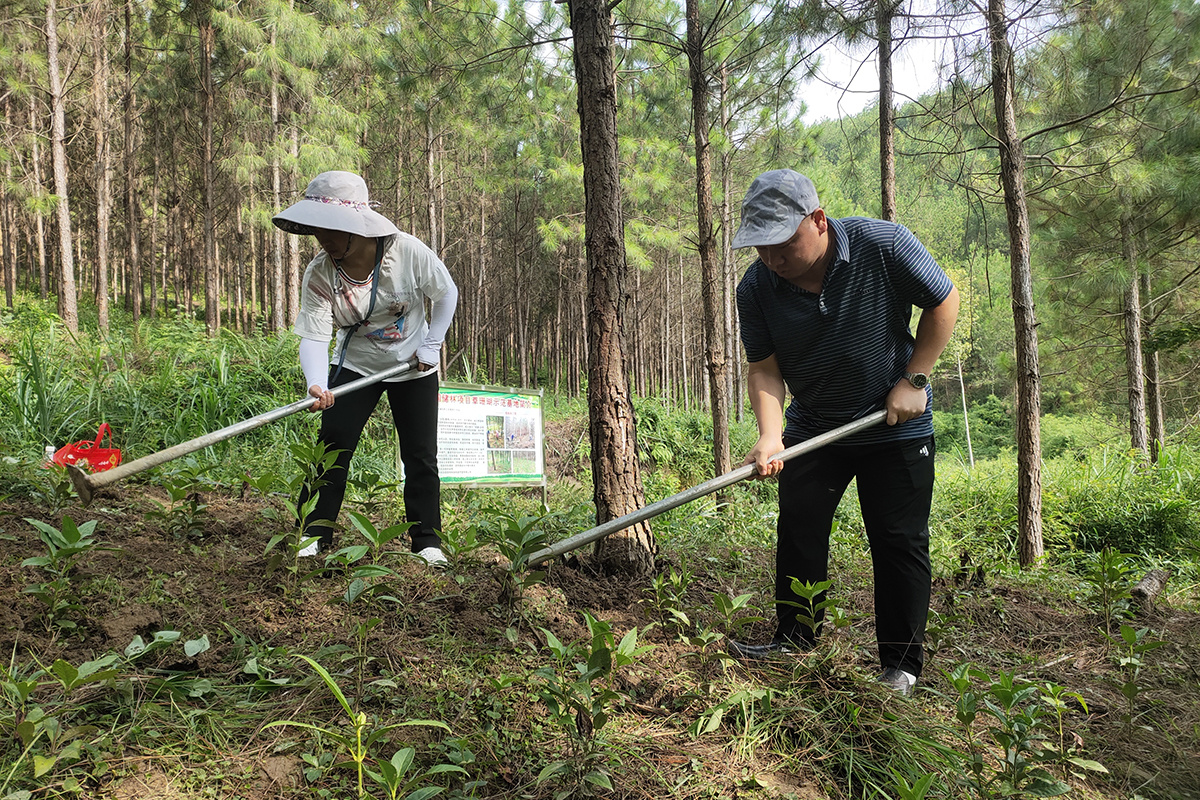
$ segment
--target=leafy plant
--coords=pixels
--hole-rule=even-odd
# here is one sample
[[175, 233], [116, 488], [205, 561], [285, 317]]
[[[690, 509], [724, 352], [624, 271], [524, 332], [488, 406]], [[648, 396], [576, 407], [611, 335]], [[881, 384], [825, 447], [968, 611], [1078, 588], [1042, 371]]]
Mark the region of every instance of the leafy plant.
[[441, 548], [451, 565], [457, 568], [462, 564], [485, 543], [479, 536], [477, 527], [472, 525], [460, 526], [447, 526], [440, 532]]
[[479, 531], [487, 540], [492, 541], [509, 562], [501, 592], [501, 602], [511, 609], [516, 609], [523, 595], [525, 589], [541, 581], [545, 576], [544, 570], [527, 570], [532, 556], [544, 548], [548, 535], [544, 528], [545, 522], [558, 515], [542, 505], [541, 513], [534, 515], [524, 515], [519, 517], [497, 509], [491, 509], [489, 518], [477, 524]]
[[[111, 667], [120, 657], [111, 654], [75, 666], [59, 658], [50, 665], [23, 676], [13, 665], [0, 673], [0, 733], [19, 743], [22, 749], [0, 784], [0, 797], [30, 797], [30, 792], [7, 793], [23, 766], [29, 767], [28, 777], [33, 786], [47, 786], [51, 774], [59, 767], [74, 763], [93, 750], [88, 738], [96, 730], [94, 726], [71, 724], [67, 718], [70, 707], [65, 702], [78, 687], [112, 679], [118, 672]], [[77, 777], [68, 774], [59, 784], [69, 792], [82, 788]], [[46, 690], [56, 685], [61, 692], [51, 697]], [[34, 701], [39, 692], [44, 699]]]
[[60, 529], [31, 517], [24, 520], [39, 531], [40, 538], [47, 547], [47, 555], [23, 559], [22, 566], [40, 567], [47, 579], [28, 587], [23, 591], [39, 600], [45, 608], [46, 629], [74, 630], [77, 624], [68, 617], [83, 608], [82, 602], [71, 582], [71, 574], [80, 561], [97, 550], [117, 550], [92, 537], [98, 522], [93, 520], [78, 526], [70, 516], [64, 516]]
[[397, 482], [384, 480], [377, 473], [365, 471], [359, 474], [352, 474], [348, 480], [348, 487], [353, 495], [353, 501], [361, 510], [364, 514], [373, 515], [377, 514], [388, 501], [388, 495], [395, 492], [401, 485]]
[[736, 689], [724, 700], [707, 709], [688, 728], [689, 733], [697, 738], [717, 731], [726, 720], [733, 720], [739, 729], [738, 738], [742, 750], [751, 750], [755, 745], [762, 744], [767, 734], [761, 730], [760, 720], [771, 717], [779, 692], [771, 688]]
[[807, 629], [814, 637], [818, 634], [821, 623], [826, 611], [834, 605], [834, 601], [827, 595], [828, 590], [832, 585], [832, 581], [806, 582], [793, 577], [791, 581], [791, 590], [802, 599], [794, 602], [785, 601], [797, 608], [797, 621]]
[[285, 525], [287, 529], [270, 537], [263, 553], [268, 559], [266, 570], [268, 576], [281, 569], [286, 573], [288, 588], [324, 572], [324, 567], [319, 565], [306, 570], [302, 568], [300, 552], [319, 538], [309, 534], [310, 529], [334, 525], [336, 521], [310, 519], [319, 499], [318, 490], [327, 483], [325, 474], [336, 467], [338, 450], [328, 450], [324, 442], [315, 441], [293, 442], [289, 447], [292, 458], [293, 471], [291, 477], [283, 481], [288, 495], [282, 500], [285, 514], [267, 513], [268, 518]]
[[714, 603], [718, 617], [727, 636], [737, 638], [740, 631], [755, 623], [763, 621], [764, 617], [757, 614], [757, 608], [750, 602], [754, 595], [750, 593], [731, 598], [723, 593], [717, 593], [714, 599]]
[[659, 616], [674, 626], [682, 633], [691, 628], [692, 622], [686, 612], [684, 599], [693, 578], [693, 573], [685, 567], [678, 569], [672, 567], [667, 574], [654, 576], [645, 591], [652, 595], [654, 607], [658, 610]]
[[79, 391], [77, 384], [67, 373], [69, 360], [55, 358], [45, 359], [35, 346], [34, 334], [30, 333], [29, 337], [13, 356], [15, 372], [11, 388], [6, 382], [0, 385], [0, 398], [7, 406], [16, 408], [26, 436], [37, 440], [40, 444], [59, 444], [74, 439], [86, 410], [86, 394]]
[[1098, 553], [1089, 554], [1084, 579], [1091, 589], [1089, 600], [1098, 606], [1105, 623], [1104, 630], [1105, 634], [1111, 636], [1114, 621], [1128, 617], [1130, 613], [1131, 583], [1129, 577], [1133, 570], [1132, 556], [1110, 547], [1106, 547]]
[[541, 682], [541, 698], [550, 712], [551, 718], [567, 734], [573, 748], [569, 758], [552, 762], [542, 769], [538, 777], [538, 783], [557, 781], [561, 788], [555, 792], [556, 800], [579, 797], [592, 797], [601, 789], [612, 791], [611, 763], [597, 737], [610, 718], [615, 705], [623, 696], [613, 688], [614, 671], [633, 663], [653, 647], [648, 645], [638, 646], [638, 628], [631, 629], [617, 644], [610, 624], [584, 612], [590, 635], [590, 641], [565, 645], [551, 632], [543, 628], [542, 632], [555, 659], [555, 664], [540, 668], [534, 672]]
[[184, 477], [170, 477], [161, 482], [171, 499], [165, 504], [153, 499], [156, 508], [147, 512], [147, 517], [161, 522], [164, 529], [170, 532], [177, 538], [191, 538], [198, 537], [204, 532], [203, 517], [208, 507], [203, 501], [195, 483], [191, 479]]
[[[1056, 764], [1067, 764], [1090, 771], [1105, 771], [1102, 766], [1048, 743], [1047, 739], [1061, 737], [1061, 712], [1055, 709], [1056, 727], [1047, 722], [1046, 711], [1055, 706], [1045, 701], [1042, 687], [1015, 677], [1013, 672], [1000, 672], [995, 679], [969, 664], [961, 664], [952, 671], [943, 673], [956, 694], [955, 715], [967, 752], [967, 773], [961, 781], [980, 797], [1026, 795], [1049, 797], [1065, 794], [1070, 788], [1047, 768]], [[973, 727], [977, 720], [984, 721], [988, 736], [999, 749], [999, 755], [990, 758], [990, 751], [978, 742]], [[1063, 692], [1052, 687], [1050, 697], [1061, 701]], [[982, 692], [974, 686], [976, 680], [987, 686]]]
[[1122, 623], [1119, 629], [1119, 637], [1109, 637], [1117, 646], [1117, 662], [1122, 674], [1122, 680], [1118, 687], [1127, 704], [1123, 720], [1126, 726], [1131, 726], [1135, 716], [1136, 702], [1143, 690], [1140, 680], [1142, 670], [1145, 665], [1144, 654], [1163, 645], [1167, 642], [1151, 638], [1149, 629], [1145, 627], [1137, 629], [1128, 624]]
[[50, 465], [36, 471], [36, 476], [33, 480], [29, 493], [31, 499], [39, 505], [44, 507], [51, 515], [56, 515], [75, 501], [75, 494], [73, 485], [64, 467], [57, 465]]
[[925, 800], [931, 788], [936, 776], [931, 773], [925, 775], [910, 784], [901, 773], [893, 768], [889, 768], [895, 781], [894, 788], [899, 800]]
[[443, 788], [426, 785], [414, 792], [409, 791], [434, 776], [449, 773], [467, 774], [465, 770], [454, 764], [440, 764], [426, 771], [409, 776], [413, 755], [396, 757], [400, 754], [394, 754], [390, 762], [376, 762], [378, 770], [371, 770], [367, 765], [372, 759], [372, 750], [398, 728], [410, 726], [424, 726], [450, 730], [445, 723], [434, 720], [412, 720], [379, 726], [364, 712], [355, 710], [332, 675], [314, 659], [304, 655], [296, 655], [313, 669], [344, 711], [349, 721], [349, 729], [338, 729], [290, 720], [279, 720], [268, 723], [263, 729], [286, 726], [307, 730], [340, 745], [347, 760], [332, 763], [328, 769], [350, 768], [354, 770], [357, 778], [357, 798], [366, 797], [364, 777], [370, 777], [394, 799], [400, 791], [411, 792], [406, 796], [415, 800], [430, 797], [440, 792]]
[[361, 598], [371, 598], [396, 603], [400, 602], [392, 593], [392, 581], [396, 576], [396, 572], [384, 564], [387, 545], [407, 532], [413, 523], [401, 523], [379, 530], [367, 516], [358, 512], [350, 512], [352, 525], [368, 543], [345, 546], [325, 558], [327, 564], [338, 570], [349, 573], [351, 580], [342, 600], [349, 604], [356, 602]]

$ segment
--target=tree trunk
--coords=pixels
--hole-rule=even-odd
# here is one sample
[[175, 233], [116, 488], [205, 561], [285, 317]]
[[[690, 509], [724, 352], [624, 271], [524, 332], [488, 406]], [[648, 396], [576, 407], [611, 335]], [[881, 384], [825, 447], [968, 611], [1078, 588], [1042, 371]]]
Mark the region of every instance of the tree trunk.
[[[1149, 454], [1152, 463], [1157, 463], [1160, 458], [1165, 437], [1161, 384], [1159, 369], [1159, 355], [1155, 349], [1145, 352], [1145, 376], [1146, 382], [1149, 447]], [[1141, 270], [1140, 277], [1144, 309], [1142, 315], [1143, 328], [1142, 335], [1143, 342], [1148, 341], [1150, 336], [1150, 322], [1154, 314], [1154, 305], [1149, 270]]]
[[[724, 279], [718, 263], [712, 223], [713, 210], [708, 108], [710, 93], [704, 63], [704, 44], [699, 12], [699, 0], [686, 0], [687, 49], [689, 62], [689, 78], [692, 97], [693, 134], [695, 140], [698, 247], [700, 260], [706, 360], [713, 431], [713, 455], [714, 475], [721, 475], [731, 470], [729, 432], [729, 399], [727, 390], [726, 333], [724, 326]], [[728, 492], [720, 492], [718, 498], [723, 502], [728, 500]]]
[[881, 213], [882, 219], [893, 222], [897, 220], [896, 209], [894, 123], [892, 63], [892, 21], [897, 6], [893, 5], [893, 0], [877, 0], [876, 13], [879, 83], [879, 129], [880, 145]]
[[[725, 322], [727, 337], [727, 362], [729, 366], [728, 395], [733, 404], [733, 414], [739, 423], [743, 420], [745, 394], [742, 390], [743, 383], [740, 344], [737, 334], [739, 323], [735, 298], [738, 278], [731, 242], [734, 224], [731, 200], [733, 196], [732, 181], [732, 164], [733, 150], [726, 144], [721, 155], [722, 166], [721, 171], [722, 194], [720, 214], [721, 224], [721, 252], [722, 270], [725, 277]], [[723, 139], [727, 143], [731, 140], [730, 131], [731, 123], [727, 100], [729, 87], [727, 65], [721, 64], [721, 93], [719, 103]]]
[[971, 468], [975, 466], [970, 430], [970, 425], [966, 393], [962, 367], [962, 360], [960, 356], [957, 360], [958, 375], [960, 386], [960, 391], [964, 421], [964, 428], [968, 454], [968, 463]]
[[216, 336], [220, 326], [220, 302], [218, 266], [216, 257], [214, 147], [215, 89], [212, 76], [211, 63], [215, 46], [215, 32], [212, 20], [212, 8], [206, 5], [201, 8], [199, 27], [202, 104], [203, 172], [204, 192], [203, 207], [205, 320], [208, 336]]
[[1153, 610], [1158, 597], [1166, 587], [1171, 575], [1169, 571], [1161, 569], [1152, 569], [1130, 589], [1130, 594], [1135, 603], [1143, 610]]
[[[274, 291], [271, 297], [271, 322], [273, 331], [280, 334], [285, 328], [285, 295], [283, 257], [285, 233], [272, 223], [271, 228], [272, 239], [271, 260]], [[270, 88], [270, 108], [273, 136], [273, 147], [271, 153], [271, 171], [272, 215], [283, 209], [281, 185], [281, 168], [278, 148], [282, 147], [278, 77], [273, 72]], [[273, 49], [276, 43], [276, 26], [272, 26], [270, 42]], [[264, 292], [264, 301], [267, 296]]]
[[[16, 290], [17, 250], [17, 236], [15, 216], [11, 194], [7, 187], [13, 186], [13, 172], [11, 159], [5, 159], [4, 174], [4, 185], [0, 189], [0, 257], [4, 262], [0, 266], [0, 272], [3, 276], [3, 281], [6, 307], [12, 309]], [[12, 97], [5, 97], [3, 101], [5, 125], [11, 129], [12, 123]]]
[[993, 96], [996, 110], [1000, 168], [1009, 233], [1012, 305], [1014, 320], [1017, 380], [1018, 523], [1019, 559], [1022, 566], [1030, 566], [1043, 556], [1040, 437], [1040, 374], [1030, 255], [1031, 241], [1024, 173], [1025, 159], [1016, 121], [1014, 78], [1015, 72], [1007, 31], [1004, 0], [988, 0], [987, 21], [991, 48]]
[[1123, 257], [1129, 273], [1123, 298], [1124, 342], [1127, 388], [1127, 405], [1132, 449], [1140, 453], [1143, 458], [1149, 458], [1149, 448], [1147, 440], [1145, 384], [1143, 370], [1141, 302], [1139, 272], [1132, 218], [1126, 213], [1121, 217], [1120, 224]]
[[133, 323], [137, 324], [140, 319], [143, 300], [143, 282], [140, 258], [139, 225], [140, 217], [136, 186], [136, 168], [133, 125], [134, 115], [132, 48], [132, 18], [133, 0], [127, 0], [124, 7], [125, 23], [124, 149], [125, 195], [129, 295], [128, 299]]
[[425, 138], [426, 150], [425, 157], [426, 199], [426, 209], [429, 234], [428, 246], [441, 257], [441, 250], [439, 245], [440, 235], [438, 224], [438, 214], [436, 169], [435, 138], [432, 117], [432, 110], [427, 110], [425, 114]]
[[[290, 329], [295, 324], [299, 313], [301, 284], [300, 236], [285, 236], [288, 258], [286, 273], [287, 303], [286, 329]], [[294, 123], [291, 127], [291, 164], [299, 165], [299, 127]], [[297, 167], [294, 166], [292, 172], [292, 186], [297, 190], [302, 184], [304, 178], [298, 174]]]
[[684, 261], [682, 253], [678, 256], [679, 302], [678, 306], [679, 314], [679, 363], [680, 377], [679, 381], [682, 400], [682, 406], [685, 411], [690, 411], [691, 386], [688, 366], [690, 362], [688, 351], [687, 303], [685, 298]]
[[[39, 145], [36, 102], [32, 94], [29, 99], [29, 121], [31, 134], [31, 159], [33, 183], [33, 194], [40, 197], [43, 192], [41, 155]], [[44, 301], [49, 295], [49, 275], [46, 250], [45, 221], [40, 211], [34, 211], [36, 245], [38, 258], [38, 272], [40, 296]]]
[[157, 305], [160, 287], [165, 310], [166, 302], [165, 267], [161, 265], [159, 250], [160, 246], [159, 226], [160, 218], [159, 210], [160, 190], [159, 182], [161, 159], [161, 135], [156, 128], [154, 139], [155, 145], [154, 149], [151, 188], [151, 203], [149, 260], [150, 293], [148, 313], [151, 318], [155, 317], [158, 312]]
[[71, 222], [68, 198], [69, 194], [68, 166], [66, 148], [65, 102], [59, 68], [59, 47], [56, 14], [56, 0], [48, 0], [46, 9], [47, 67], [50, 90], [51, 112], [51, 147], [54, 183], [57, 200], [57, 214], [59, 242], [58, 311], [63, 322], [72, 333], [79, 333]]
[[[637, 510], [645, 503], [639, 468], [634, 412], [628, 388], [622, 329], [626, 268], [618, 152], [615, 75], [610, 14], [605, 0], [574, 0], [570, 4], [574, 62], [578, 94], [585, 197], [585, 243], [588, 265], [588, 398], [594, 494], [598, 523], [603, 523]], [[642, 523], [597, 542], [597, 554], [606, 572], [647, 576], [653, 568], [656, 546], [649, 523]]]
[[95, 146], [96, 235], [95, 296], [97, 307], [99, 331], [106, 334], [109, 329], [109, 289], [108, 280], [110, 215], [111, 211], [111, 169], [109, 158], [107, 82], [108, 78], [108, 58], [105, 39], [108, 13], [105, 2], [98, 2], [91, 7], [94, 14], [92, 34], [93, 56], [92, 88], [93, 92], [93, 123]]

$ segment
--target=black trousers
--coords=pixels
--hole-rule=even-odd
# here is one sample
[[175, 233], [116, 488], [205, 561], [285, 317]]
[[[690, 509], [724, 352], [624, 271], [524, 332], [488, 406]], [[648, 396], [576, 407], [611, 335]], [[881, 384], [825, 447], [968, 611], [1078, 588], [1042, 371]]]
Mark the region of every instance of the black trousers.
[[[350, 462], [360, 440], [363, 429], [382, 395], [386, 393], [399, 440], [401, 459], [406, 474], [403, 488], [406, 520], [415, 524], [409, 529], [413, 552], [440, 544], [440, 480], [437, 461], [438, 380], [436, 373], [432, 372], [425, 377], [399, 382], [378, 382], [339, 397], [331, 408], [322, 411], [319, 439], [330, 450], [340, 450], [335, 467], [323, 473], [325, 484], [318, 489], [318, 501], [308, 520], [336, 520], [344, 500]], [[332, 546], [333, 530], [326, 526], [313, 526], [308, 529], [308, 536], [320, 536], [322, 549]], [[344, 367], [335, 381], [331, 379], [330, 388], [364, 377]], [[300, 497], [302, 503], [307, 501], [306, 493]]]
[[[855, 478], [873, 565], [876, 632], [882, 666], [897, 667], [919, 676], [924, 663], [923, 641], [931, 588], [928, 523], [934, 478], [934, 445], [932, 437], [877, 445], [830, 445], [787, 461], [779, 477], [780, 514], [777, 527], [776, 588], [777, 637], [811, 642], [815, 634], [797, 619], [799, 596], [792, 591], [791, 578], [813, 583], [828, 579], [829, 542], [835, 511], [851, 479]], [[799, 443], [793, 439], [784, 439], [786, 447]]]

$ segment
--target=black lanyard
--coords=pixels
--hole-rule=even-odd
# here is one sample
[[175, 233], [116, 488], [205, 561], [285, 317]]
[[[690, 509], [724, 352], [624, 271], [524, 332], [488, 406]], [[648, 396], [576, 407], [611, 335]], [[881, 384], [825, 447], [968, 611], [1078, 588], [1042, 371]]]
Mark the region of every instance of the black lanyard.
[[341, 329], [346, 331], [342, 343], [336, 368], [334, 373], [329, 382], [331, 386], [336, 380], [342, 368], [347, 348], [351, 338], [357, 330], [368, 322], [375, 306], [379, 281], [379, 276], [384, 248], [384, 237], [377, 237], [376, 259], [372, 277], [372, 286], [369, 305], [367, 312], [363, 319], [351, 326], [345, 326]]

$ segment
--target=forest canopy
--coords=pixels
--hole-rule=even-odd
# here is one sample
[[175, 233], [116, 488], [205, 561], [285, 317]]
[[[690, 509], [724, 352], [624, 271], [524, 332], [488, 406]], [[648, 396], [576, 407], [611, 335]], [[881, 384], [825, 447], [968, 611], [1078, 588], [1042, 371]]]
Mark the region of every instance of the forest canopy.
[[[11, 2], [0, 21], [3, 133], [0, 214], [7, 304], [20, 291], [57, 295], [64, 323], [74, 326], [76, 297], [92, 298], [103, 331], [113, 304], [131, 315], [184, 314], [248, 333], [287, 330], [296, 313], [299, 275], [315, 246], [273, 230], [268, 219], [322, 169], [353, 169], [365, 174], [382, 212], [435, 248], [464, 290], [448, 349], [448, 368], [481, 380], [580, 393], [586, 365], [582, 175], [568, 3], [412, 2], [99, 2], [68, 6], [50, 2]], [[1192, 2], [1142, 1], [1014, 5], [1008, 9], [1019, 133], [1025, 153], [1045, 411], [1090, 409], [1125, 417], [1129, 337], [1158, 361], [1156, 380], [1169, 430], [1192, 423], [1195, 405], [1198, 198], [1200, 13]], [[949, 378], [961, 362], [962, 382], [941, 380], [937, 390], [945, 408], [962, 392], [971, 404], [1011, 397], [1015, 369], [1005, 273], [1009, 254], [983, 16], [973, 5], [893, 5], [889, 53], [942, 37], [939, 87], [924, 98], [894, 98], [896, 218], [918, 235], [964, 290], [964, 313], [942, 371]], [[713, 161], [713, 219], [726, 301], [751, 256], [727, 248], [744, 188], [760, 170], [787, 165], [812, 175], [830, 215], [880, 215], [878, 104], [847, 118], [804, 126], [805, 96], [833, 90], [804, 78], [833, 41], [843, 43], [873, 71], [882, 28], [869, 3], [700, 3]], [[706, 397], [694, 186], [696, 168], [683, 3], [641, 0], [613, 5], [625, 243], [631, 274], [625, 323], [634, 391], [704, 405]], [[1140, 330], [1126, 331], [1130, 287], [1139, 287]], [[731, 303], [725, 303], [726, 352], [738, 353]], [[740, 398], [741, 371], [734, 368], [729, 389]]]

